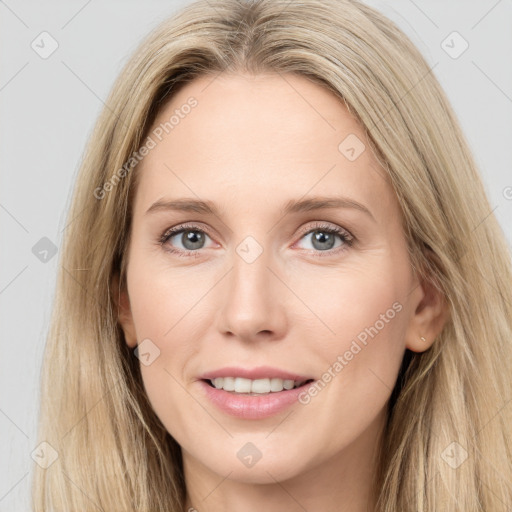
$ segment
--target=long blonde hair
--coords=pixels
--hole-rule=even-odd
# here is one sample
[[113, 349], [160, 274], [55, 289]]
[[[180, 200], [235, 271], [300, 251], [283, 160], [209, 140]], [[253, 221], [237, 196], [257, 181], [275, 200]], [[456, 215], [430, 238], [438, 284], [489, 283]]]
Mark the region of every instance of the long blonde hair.
[[451, 317], [430, 349], [420, 354], [407, 351], [391, 400], [375, 485], [378, 512], [506, 511], [512, 503], [512, 287], [510, 252], [487, 198], [467, 143], [447, 99], [427, 62], [405, 34], [382, 14], [355, 0], [264, 0], [258, 1], [198, 0], [156, 28], [140, 46], [117, 79], [88, 144], [77, 180], [61, 251], [57, 287], [43, 365], [38, 442], [47, 441], [59, 456], [47, 469], [34, 464], [32, 495], [34, 510], [183, 511], [185, 492], [180, 448], [155, 415], [144, 391], [137, 358], [127, 347], [117, 319], [113, 276], [126, 279], [126, 258], [137, 173], [136, 160], [131, 160], [142, 145], [159, 108], [179, 87], [198, 76], [222, 72], [265, 73], [293, 73], [307, 77], [337, 94], [367, 131], [372, 151], [387, 172], [399, 199], [412, 264], [421, 276], [432, 280], [445, 296]]

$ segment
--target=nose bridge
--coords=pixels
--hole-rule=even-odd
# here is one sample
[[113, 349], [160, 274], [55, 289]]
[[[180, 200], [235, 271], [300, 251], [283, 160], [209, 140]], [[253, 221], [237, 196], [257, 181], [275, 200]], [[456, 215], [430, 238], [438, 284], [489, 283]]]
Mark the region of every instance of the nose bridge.
[[251, 237], [247, 237], [237, 246], [233, 255], [233, 268], [229, 274], [227, 287], [220, 307], [221, 311], [221, 329], [225, 332], [230, 332], [240, 338], [250, 339], [264, 331], [280, 336], [285, 324], [284, 312], [280, 305], [282, 301], [279, 296], [282, 291], [278, 280], [269, 267], [274, 266], [271, 251], [266, 249]]

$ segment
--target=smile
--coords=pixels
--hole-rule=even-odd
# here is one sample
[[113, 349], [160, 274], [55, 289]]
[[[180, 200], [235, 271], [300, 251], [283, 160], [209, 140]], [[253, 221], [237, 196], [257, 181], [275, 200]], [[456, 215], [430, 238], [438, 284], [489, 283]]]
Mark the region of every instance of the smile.
[[297, 381], [291, 379], [271, 378], [251, 379], [240, 377], [219, 377], [212, 379], [206, 379], [212, 387], [237, 394], [244, 394], [250, 396], [259, 396], [272, 393], [276, 393], [301, 387], [304, 384], [312, 381], [313, 379]]

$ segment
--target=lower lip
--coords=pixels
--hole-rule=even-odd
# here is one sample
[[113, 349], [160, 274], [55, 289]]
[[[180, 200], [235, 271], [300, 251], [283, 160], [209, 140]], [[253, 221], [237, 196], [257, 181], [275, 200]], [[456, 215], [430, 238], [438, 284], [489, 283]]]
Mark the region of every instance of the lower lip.
[[209, 400], [220, 409], [224, 412], [233, 416], [244, 419], [262, 419], [270, 417], [283, 411], [294, 403], [298, 401], [298, 396], [306, 390], [314, 382], [311, 382], [298, 388], [271, 393], [259, 396], [254, 396], [242, 394], [237, 394], [213, 387], [205, 381], [199, 381], [201, 387]]

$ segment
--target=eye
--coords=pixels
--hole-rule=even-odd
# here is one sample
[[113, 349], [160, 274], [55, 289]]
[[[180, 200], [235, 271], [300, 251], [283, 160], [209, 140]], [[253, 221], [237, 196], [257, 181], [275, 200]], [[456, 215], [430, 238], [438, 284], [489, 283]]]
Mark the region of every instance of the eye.
[[[308, 230], [301, 238], [301, 240], [309, 238], [311, 246], [316, 253], [318, 253], [313, 255], [321, 257], [335, 254], [341, 251], [346, 250], [354, 244], [354, 237], [347, 231], [340, 227], [328, 224], [319, 224]], [[336, 245], [336, 239], [340, 240], [340, 244]], [[317, 254], [319, 253], [328, 253], [326, 254]]]
[[[181, 256], [188, 257], [193, 256], [198, 257], [200, 253], [199, 249], [204, 249], [206, 238], [210, 238], [206, 231], [194, 224], [183, 224], [166, 230], [159, 238], [158, 241], [165, 251]], [[355, 239], [349, 232], [338, 226], [321, 223], [302, 233], [301, 240], [305, 239], [309, 237], [313, 248], [313, 255], [320, 257], [332, 255], [342, 251], [346, 250], [353, 245]], [[341, 242], [336, 245], [336, 238]]]
[[[193, 224], [183, 224], [167, 230], [163, 233], [159, 239], [159, 242], [167, 252], [175, 253], [180, 256], [190, 256], [199, 249], [204, 248], [206, 238], [210, 238], [204, 230]], [[174, 247], [178, 244], [177, 248]]]

